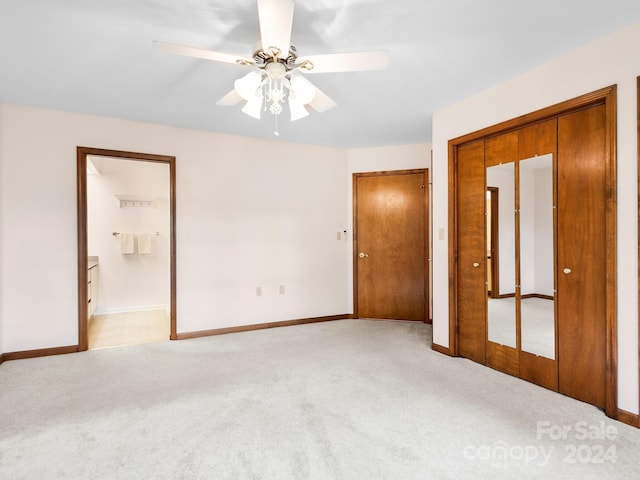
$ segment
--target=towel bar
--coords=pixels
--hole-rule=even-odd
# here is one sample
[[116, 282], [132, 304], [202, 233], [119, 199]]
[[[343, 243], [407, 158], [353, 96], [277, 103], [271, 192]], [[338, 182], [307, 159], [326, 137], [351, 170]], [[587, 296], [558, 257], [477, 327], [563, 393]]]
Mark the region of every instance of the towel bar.
[[[115, 236], [119, 236], [120, 234], [120, 232], [112, 232], [112, 235]], [[151, 235], [156, 236], [160, 236], [160, 233], [159, 232], [155, 232]]]

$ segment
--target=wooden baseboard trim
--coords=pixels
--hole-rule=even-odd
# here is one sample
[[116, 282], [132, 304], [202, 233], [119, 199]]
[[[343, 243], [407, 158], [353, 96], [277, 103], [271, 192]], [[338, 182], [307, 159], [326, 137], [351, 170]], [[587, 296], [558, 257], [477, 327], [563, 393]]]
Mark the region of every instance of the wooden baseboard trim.
[[453, 353], [450, 348], [446, 347], [433, 343], [432, 344], [432, 350], [445, 355], [453, 357]]
[[628, 425], [638, 428], [640, 428], [640, 415], [631, 413], [621, 409], [617, 409], [617, 420]]
[[368, 321], [383, 322], [396, 322], [419, 323], [428, 323], [427, 321], [423, 320], [398, 319], [382, 318], [372, 318], [366, 317], [362, 318], [352, 315], [348, 318]]
[[177, 340], [182, 340], [196, 338], [242, 332], [289, 326], [338, 320], [351, 319], [354, 315], [347, 314], [321, 317], [272, 322], [257, 324], [243, 326], [229, 327], [207, 330], [179, 333], [175, 336]]
[[25, 359], [56, 355], [66, 354], [78, 352], [78, 345], [72, 345], [68, 346], [56, 347], [48, 348], [31, 350], [11, 352], [7, 352], [0, 355], [0, 363], [7, 361]]

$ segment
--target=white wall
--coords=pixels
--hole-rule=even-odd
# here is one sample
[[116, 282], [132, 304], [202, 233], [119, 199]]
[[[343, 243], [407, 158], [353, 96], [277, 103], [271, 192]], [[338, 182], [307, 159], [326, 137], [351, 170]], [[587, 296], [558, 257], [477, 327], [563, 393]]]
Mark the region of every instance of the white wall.
[[544, 169], [535, 170], [534, 189], [535, 198], [534, 203], [535, 207], [534, 218], [535, 241], [532, 251], [532, 256], [535, 260], [533, 270], [535, 274], [533, 292], [550, 296], [554, 296], [554, 260], [553, 213], [552, 201], [553, 195], [553, 175], [552, 168]]
[[430, 168], [430, 158], [431, 144], [414, 144], [412, 145], [405, 145], [350, 149], [348, 152], [349, 176], [348, 180], [350, 185], [352, 180], [351, 174], [356, 173]]
[[[633, 413], [638, 413], [638, 371], [637, 188], [637, 147], [636, 78], [640, 73], [640, 61], [637, 53], [640, 49], [640, 24], [636, 24], [598, 41], [436, 113], [433, 119], [433, 192], [434, 200], [433, 227], [448, 229], [448, 140], [613, 84], [618, 84], [618, 191], [618, 380], [618, 407]], [[436, 299], [448, 299], [448, 240], [434, 239], [434, 271], [433, 294]], [[448, 302], [442, 300], [434, 305], [434, 343], [448, 347]]]
[[348, 233], [348, 250], [349, 254], [348, 269], [349, 282], [347, 292], [347, 299], [351, 309], [349, 313], [353, 313], [353, 262], [351, 261], [353, 253], [353, 192], [352, 177], [353, 173], [373, 172], [430, 168], [431, 158], [431, 144], [415, 144], [407, 145], [352, 149], [348, 150], [348, 170], [347, 183], [348, 191], [347, 202], [349, 215], [347, 225]]
[[[348, 313], [350, 306], [346, 299], [348, 258], [347, 243], [336, 240], [336, 228], [348, 224], [346, 175], [348, 171], [346, 150], [261, 140], [4, 104], [3, 109], [2, 147], [3, 263], [3, 351], [17, 351], [77, 344], [76, 146], [84, 146], [176, 156], [177, 236], [177, 303], [178, 333], [265, 322]], [[286, 295], [278, 295], [278, 285], [286, 285]], [[263, 287], [263, 296], [257, 297], [255, 287]]]
[[[98, 276], [98, 299], [95, 314], [168, 308], [170, 303], [170, 213], [169, 208], [170, 182], [169, 164], [102, 157], [96, 157], [95, 162], [100, 171], [100, 175], [87, 175], [88, 237], [88, 255], [99, 257]], [[151, 237], [151, 254], [139, 254], [134, 240], [134, 254], [121, 254], [119, 237], [113, 236], [113, 232], [131, 232], [136, 240], [139, 233], [160, 233]], [[120, 207], [120, 202], [116, 195], [125, 195], [144, 200], [154, 200], [153, 207]]]
[[499, 233], [498, 237], [499, 255], [499, 295], [515, 294], [516, 286], [516, 264], [515, 227], [515, 208], [514, 204], [515, 192], [515, 164], [511, 162], [487, 168], [487, 186], [499, 188], [498, 209], [498, 215]]
[[[0, 305], [3, 305], [3, 280], [4, 276], [3, 261], [3, 237], [1, 233], [4, 229], [3, 216], [3, 196], [0, 189]], [[0, 188], [2, 187], [3, 183], [2, 179], [3, 163], [3, 147], [2, 143], [3, 119], [3, 114], [4, 108], [1, 102], [0, 104]], [[3, 345], [3, 308], [0, 307], [0, 355], [4, 352]]]

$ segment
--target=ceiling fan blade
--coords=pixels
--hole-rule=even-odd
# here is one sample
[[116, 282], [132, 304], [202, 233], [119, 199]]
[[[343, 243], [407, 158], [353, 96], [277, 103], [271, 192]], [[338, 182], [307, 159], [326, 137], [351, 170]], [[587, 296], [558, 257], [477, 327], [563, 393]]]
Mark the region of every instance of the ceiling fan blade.
[[337, 106], [337, 103], [322, 91], [316, 87], [316, 93], [312, 100], [307, 105], [311, 107], [318, 112], [323, 113]]
[[360, 52], [333, 54], [316, 55], [299, 57], [296, 63], [301, 71], [305, 73], [353, 72], [354, 71], [365, 71], [386, 69], [388, 66], [388, 53], [385, 51], [367, 51], [365, 52]]
[[302, 75], [292, 74], [290, 82], [292, 92], [295, 93], [296, 97], [302, 104], [310, 106], [315, 110], [321, 113], [329, 110], [337, 106], [336, 102], [323, 92], [314, 84]]
[[155, 49], [156, 48], [171, 53], [179, 55], [210, 60], [227, 63], [231, 63], [245, 65], [252, 65], [255, 63], [253, 59], [248, 57], [213, 51], [175, 44], [156, 40], [152, 42]]
[[223, 106], [233, 106], [239, 103], [243, 100], [241, 96], [237, 93], [238, 92], [234, 89], [216, 102], [216, 105]]
[[289, 55], [294, 6], [294, 0], [258, 0], [258, 8], [260, 29], [262, 48], [265, 52], [270, 53], [271, 46], [278, 49], [280, 58], [285, 58]]

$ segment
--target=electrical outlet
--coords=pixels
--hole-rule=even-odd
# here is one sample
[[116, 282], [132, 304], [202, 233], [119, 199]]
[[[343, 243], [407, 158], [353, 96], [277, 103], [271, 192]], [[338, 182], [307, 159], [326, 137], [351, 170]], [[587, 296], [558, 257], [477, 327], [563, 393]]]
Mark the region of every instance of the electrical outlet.
[[256, 296], [262, 296], [262, 288], [263, 287], [260, 286], [256, 287]]

